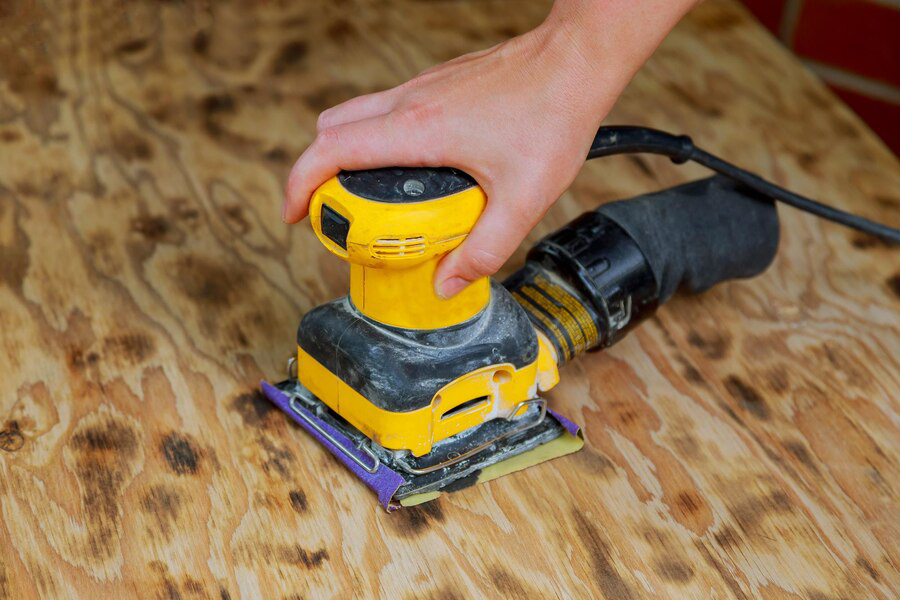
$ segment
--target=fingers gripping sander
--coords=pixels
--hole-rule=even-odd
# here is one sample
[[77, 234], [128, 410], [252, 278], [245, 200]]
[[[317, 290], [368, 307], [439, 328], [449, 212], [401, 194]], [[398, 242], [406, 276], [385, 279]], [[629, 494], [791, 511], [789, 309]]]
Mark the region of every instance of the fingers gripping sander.
[[350, 263], [350, 294], [307, 312], [297, 330], [298, 349], [291, 378], [275, 386], [263, 384], [265, 393], [377, 492], [385, 508], [415, 504], [579, 449], [584, 444], [577, 426], [549, 409], [541, 395], [559, 381], [558, 367], [583, 352], [609, 346], [657, 308], [681, 283], [697, 292], [725, 279], [755, 275], [769, 264], [777, 247], [778, 225], [773, 202], [718, 176], [633, 200], [609, 204], [585, 215], [540, 242], [529, 254], [527, 264], [502, 285], [483, 277], [449, 300], [435, 295], [432, 282], [438, 261], [464, 240], [485, 207], [485, 194], [470, 176], [450, 168], [393, 168], [341, 173], [321, 186], [310, 201], [310, 221], [317, 237], [331, 253]]

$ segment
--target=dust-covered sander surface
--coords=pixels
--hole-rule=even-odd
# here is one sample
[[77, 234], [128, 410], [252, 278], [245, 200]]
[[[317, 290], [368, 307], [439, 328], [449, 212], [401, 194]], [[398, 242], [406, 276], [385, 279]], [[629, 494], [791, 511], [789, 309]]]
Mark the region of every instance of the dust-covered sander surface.
[[529, 253], [526, 264], [501, 285], [486, 278], [476, 281], [452, 299], [442, 299], [433, 292], [434, 271], [440, 259], [466, 239], [487, 202], [481, 188], [466, 174], [450, 168], [391, 168], [342, 173], [319, 187], [310, 203], [310, 220], [316, 235], [330, 252], [351, 263], [350, 294], [315, 308], [304, 316], [297, 331], [298, 355], [289, 362], [290, 379], [274, 385], [262, 383], [267, 396], [376, 492], [385, 509], [413, 505], [580, 449], [584, 441], [577, 425], [550, 409], [542, 396], [559, 381], [559, 368], [581, 353], [610, 346], [662, 304], [680, 285], [697, 292], [726, 279], [751, 276], [763, 271], [773, 258], [778, 244], [778, 219], [772, 200], [740, 184], [717, 176], [630, 200], [608, 204], [582, 216], [538, 243]]

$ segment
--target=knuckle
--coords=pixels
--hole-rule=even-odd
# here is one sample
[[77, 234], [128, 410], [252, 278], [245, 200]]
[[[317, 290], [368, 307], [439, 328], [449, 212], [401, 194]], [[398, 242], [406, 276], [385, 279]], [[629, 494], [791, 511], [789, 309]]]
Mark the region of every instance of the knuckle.
[[327, 128], [330, 122], [330, 116], [331, 112], [330, 109], [319, 113], [316, 124], [317, 132], [321, 132]]
[[437, 103], [425, 101], [413, 101], [404, 106], [401, 112], [401, 117], [408, 123], [419, 125], [429, 122], [439, 117], [442, 113], [442, 109]]
[[321, 146], [339, 146], [342, 140], [342, 133], [339, 127], [325, 126], [319, 133], [316, 140]]
[[490, 275], [497, 272], [504, 264], [505, 258], [496, 252], [483, 248], [475, 248], [467, 254], [467, 267], [474, 274], [479, 276]]

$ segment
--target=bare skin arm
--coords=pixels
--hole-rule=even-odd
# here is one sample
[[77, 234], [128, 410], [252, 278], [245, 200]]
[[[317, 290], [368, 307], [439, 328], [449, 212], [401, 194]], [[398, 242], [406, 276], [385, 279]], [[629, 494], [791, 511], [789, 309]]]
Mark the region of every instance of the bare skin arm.
[[582, 165], [596, 130], [632, 77], [678, 21], [698, 0], [557, 0], [545, 21], [536, 29], [485, 50], [465, 55], [427, 70], [411, 80], [392, 89], [351, 99], [320, 114], [316, 139], [295, 163], [287, 183], [283, 219], [292, 224], [304, 218], [312, 191], [342, 169], [361, 169], [388, 166], [454, 166], [476, 178], [488, 196], [487, 207], [465, 242], [441, 261], [435, 277], [436, 291], [445, 298], [456, 294], [473, 280], [496, 272], [550, 207], [572, 182]]

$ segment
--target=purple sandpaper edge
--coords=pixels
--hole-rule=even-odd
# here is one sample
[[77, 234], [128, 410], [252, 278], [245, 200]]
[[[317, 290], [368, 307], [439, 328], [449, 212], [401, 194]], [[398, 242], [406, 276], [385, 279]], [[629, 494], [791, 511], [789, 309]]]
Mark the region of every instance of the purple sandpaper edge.
[[[348, 457], [343, 452], [295, 414], [288, 397], [269, 383], [262, 381], [261, 388], [267, 397], [287, 415], [317, 440], [369, 487], [375, 491], [382, 506], [390, 512], [399, 508], [396, 504], [392, 504], [391, 501], [398, 488], [406, 482], [402, 476], [382, 463], [374, 475], [363, 469]], [[317, 417], [302, 406], [297, 406], [307, 416], [340, 442], [364, 463], [372, 459], [355, 450], [350, 440], [339, 431]], [[577, 437], [580, 433], [580, 426], [549, 408], [548, 412], [572, 435]]]
[[550, 409], [547, 409], [547, 412], [553, 416], [572, 436], [578, 436], [580, 431], [580, 426], [565, 417], [554, 411]]
[[[375, 474], [371, 474], [351, 460], [344, 452], [329, 441], [295, 414], [288, 397], [282, 392], [267, 382], [263, 381], [261, 387], [266, 396], [287, 415], [302, 427], [317, 440], [369, 487], [375, 491], [382, 506], [389, 512], [399, 508], [390, 502], [398, 488], [406, 482], [403, 477], [382, 463]], [[355, 450], [354, 444], [343, 434], [301, 406], [297, 406], [308, 417], [341, 443], [365, 464], [369, 464], [373, 459]]]

